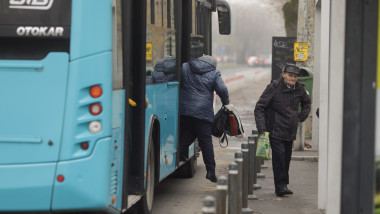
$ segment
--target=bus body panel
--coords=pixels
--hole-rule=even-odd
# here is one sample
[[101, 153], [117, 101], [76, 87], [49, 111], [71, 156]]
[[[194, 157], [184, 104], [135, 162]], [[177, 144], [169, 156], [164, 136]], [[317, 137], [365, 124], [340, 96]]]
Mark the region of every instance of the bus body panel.
[[110, 137], [97, 140], [93, 153], [88, 157], [76, 160], [64, 161], [59, 162], [57, 166], [57, 175], [63, 175], [65, 178], [63, 182], [54, 181], [54, 188], [52, 200], [52, 210], [105, 210], [112, 199], [109, 197], [110, 185], [111, 181], [110, 177], [111, 167], [111, 155], [110, 157], [112, 146], [111, 139]]
[[82, 57], [101, 52], [111, 50], [112, 46], [112, 0], [79, 0], [81, 1], [72, 0], [72, 16], [71, 35], [70, 56], [70, 60], [74, 60]]
[[[150, 122], [152, 115], [156, 115], [158, 117], [160, 125], [160, 176], [159, 181], [166, 177], [170, 174], [175, 170], [175, 164], [177, 148], [178, 138], [177, 128], [178, 126], [178, 100], [179, 86], [178, 82], [169, 82], [160, 84], [150, 85], [146, 87], [146, 92], [149, 104], [146, 110], [146, 129], [145, 131], [146, 135], [145, 139], [146, 145], [145, 157], [147, 155], [147, 151], [149, 139], [149, 134]], [[145, 168], [146, 170], [146, 163]]]
[[[62, 140], [63, 143], [61, 147], [60, 156], [60, 161], [82, 158], [90, 155], [94, 148], [95, 143], [97, 139], [111, 136], [112, 98], [112, 53], [110, 51], [79, 59], [70, 63], [70, 68], [67, 92], [67, 100], [65, 108], [64, 134]], [[92, 134], [89, 130], [88, 126], [91, 121], [99, 121], [102, 125], [102, 131], [96, 134]], [[91, 86], [98, 85], [103, 89], [102, 95], [98, 98], [91, 97], [89, 93]], [[102, 113], [96, 116], [90, 114], [89, 108], [92, 103], [100, 103], [102, 107]], [[88, 150], [83, 150], [80, 144], [84, 142], [88, 142], [89, 146]]]
[[109, 204], [119, 210], [123, 209], [122, 208], [122, 203], [123, 181], [123, 172], [124, 166], [123, 162], [124, 158], [124, 121], [125, 115], [124, 111], [125, 107], [125, 90], [114, 90], [112, 96], [112, 104], [113, 102], [112, 109], [112, 139], [111, 143], [113, 144], [111, 157], [112, 155], [113, 166], [111, 169], [111, 177], [110, 198], [115, 197], [117, 198], [113, 204], [112, 202]]
[[27, 164], [5, 165], [0, 165], [0, 170], [1, 174], [0, 179], [0, 207], [2, 212], [7, 211], [30, 211], [49, 210], [50, 208], [51, 200], [55, 169], [56, 169], [56, 163], [42, 163], [40, 164]]
[[44, 60], [0, 60], [0, 95], [3, 105], [0, 105], [0, 164], [10, 164], [31, 163], [50, 162], [57, 161], [61, 142], [62, 128], [64, 117], [64, 108], [66, 93], [68, 70], [68, 53], [49, 53]]

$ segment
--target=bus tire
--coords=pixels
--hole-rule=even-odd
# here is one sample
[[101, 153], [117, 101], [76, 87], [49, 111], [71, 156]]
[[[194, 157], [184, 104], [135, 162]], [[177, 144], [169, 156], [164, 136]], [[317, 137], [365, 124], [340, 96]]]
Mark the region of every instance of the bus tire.
[[148, 147], [147, 161], [146, 180], [146, 190], [145, 194], [142, 198], [142, 209], [144, 214], [150, 214], [152, 213], [153, 203], [155, 184], [155, 157], [152, 139]]

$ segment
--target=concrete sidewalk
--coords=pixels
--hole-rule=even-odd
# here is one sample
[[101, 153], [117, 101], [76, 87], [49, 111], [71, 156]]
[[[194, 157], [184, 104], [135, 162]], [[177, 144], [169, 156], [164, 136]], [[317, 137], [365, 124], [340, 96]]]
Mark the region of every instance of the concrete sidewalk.
[[[323, 213], [317, 208], [318, 192], [318, 163], [315, 157], [318, 157], [318, 152], [310, 151], [293, 151], [293, 157], [290, 166], [290, 183], [287, 187], [292, 190], [295, 194], [283, 197], [277, 197], [274, 192], [275, 191], [274, 184], [272, 166], [272, 161], [264, 161], [264, 165], [269, 168], [262, 168], [262, 172], [266, 177], [262, 179], [258, 178], [258, 183], [262, 188], [258, 190], [254, 190], [253, 194], [258, 196], [259, 200], [249, 200], [248, 205], [255, 213], [268, 214], [318, 214]], [[227, 152], [230, 149], [225, 149], [215, 146], [217, 166], [217, 176], [223, 175], [227, 176], [227, 172], [228, 164], [233, 161], [233, 154], [239, 150], [235, 147], [234, 151]], [[240, 144], [245, 140], [241, 138], [240, 142], [234, 142], [230, 141], [231, 144]], [[228, 161], [228, 156], [230, 156], [230, 161]]]
[[[298, 161], [292, 160], [291, 163], [289, 172], [290, 180], [289, 189], [293, 190], [294, 194], [283, 197], [277, 197], [274, 193], [274, 184], [272, 166], [272, 161], [264, 161], [268, 168], [262, 169], [262, 173], [265, 174], [265, 179], [258, 179], [258, 184], [262, 186], [262, 189], [258, 190], [254, 190], [253, 194], [259, 197], [259, 201], [248, 201], [249, 206], [255, 213], [272, 214], [278, 213], [285, 214], [318, 214], [322, 212], [317, 209], [318, 191], [318, 162], [313, 161]], [[293, 152], [298, 155], [294, 157], [302, 157], [306, 159], [309, 157], [313, 157], [311, 152], [307, 151], [302, 152]]]

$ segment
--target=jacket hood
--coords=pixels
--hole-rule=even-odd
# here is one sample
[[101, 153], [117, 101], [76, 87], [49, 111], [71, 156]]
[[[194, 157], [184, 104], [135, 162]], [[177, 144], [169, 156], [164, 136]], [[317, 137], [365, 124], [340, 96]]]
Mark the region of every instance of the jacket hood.
[[197, 74], [203, 74], [208, 72], [213, 71], [216, 69], [207, 59], [197, 58], [199, 59], [193, 59], [189, 61], [189, 64], [191, 72]]
[[166, 74], [174, 74], [176, 70], [176, 58], [169, 56], [171, 57], [166, 57], [163, 59], [163, 63], [164, 71], [162, 71]]
[[170, 74], [174, 74], [176, 70], [176, 60], [175, 58], [170, 56], [171, 57], [166, 57], [157, 61], [156, 65], [154, 70], [158, 72], [162, 72], [167, 75]]

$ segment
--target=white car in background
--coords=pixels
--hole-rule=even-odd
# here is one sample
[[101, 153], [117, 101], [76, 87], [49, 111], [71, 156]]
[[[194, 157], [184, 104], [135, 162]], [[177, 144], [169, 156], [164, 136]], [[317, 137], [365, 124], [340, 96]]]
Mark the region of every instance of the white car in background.
[[246, 58], [246, 63], [247, 61], [248, 66], [257, 66], [258, 64], [258, 57], [254, 56], [249, 56], [251, 57]]

